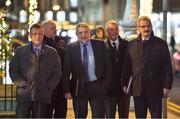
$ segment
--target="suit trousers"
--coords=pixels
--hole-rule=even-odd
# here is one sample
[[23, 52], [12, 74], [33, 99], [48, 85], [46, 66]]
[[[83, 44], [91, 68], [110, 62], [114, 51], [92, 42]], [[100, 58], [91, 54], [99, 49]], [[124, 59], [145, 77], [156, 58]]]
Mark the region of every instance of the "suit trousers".
[[149, 111], [152, 119], [153, 118], [162, 118], [162, 98], [160, 97], [143, 97], [142, 95], [140, 96], [135, 96], [134, 99], [135, 112], [136, 118], [146, 118], [147, 116], [147, 111], [149, 108]]
[[129, 114], [129, 108], [130, 100], [130, 96], [128, 95], [123, 95], [121, 96], [112, 97], [108, 96], [106, 98], [106, 118], [115, 118], [116, 112], [117, 107], [118, 109], [118, 114], [119, 118], [128, 118]]
[[52, 118], [52, 117], [57, 118], [66, 118], [67, 112], [67, 100], [64, 96], [63, 90], [63, 86], [62, 82], [59, 82], [58, 86], [57, 86], [53, 92], [52, 97], [52, 101], [50, 105], [50, 106], [49, 110], [50, 109], [48, 113], [49, 116], [47, 117]]
[[85, 84], [87, 86], [83, 87], [85, 88], [80, 90], [83, 91], [76, 97], [73, 98], [73, 106], [75, 114], [75, 118], [86, 118], [88, 113], [88, 103], [89, 103], [91, 110], [92, 114], [92, 118], [104, 118], [105, 116], [105, 87], [101, 82], [97, 81], [96, 81], [94, 82], [93, 82]]
[[16, 117], [19, 118], [47, 118], [48, 116], [49, 104], [36, 102], [32, 101], [17, 101], [16, 113]]
[[50, 109], [48, 112], [48, 117], [50, 118], [54, 117], [55, 118], [66, 118], [67, 110], [67, 99], [66, 99], [63, 97], [59, 98], [57, 99], [59, 100], [52, 100], [52, 104], [51, 102], [50, 106], [49, 110]]

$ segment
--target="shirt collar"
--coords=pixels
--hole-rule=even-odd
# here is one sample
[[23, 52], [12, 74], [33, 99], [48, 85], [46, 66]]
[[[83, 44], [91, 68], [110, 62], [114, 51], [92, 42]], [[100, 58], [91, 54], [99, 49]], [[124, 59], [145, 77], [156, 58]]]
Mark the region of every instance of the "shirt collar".
[[119, 40], [117, 39], [114, 41], [110, 40], [112, 46], [114, 46], [113, 43], [115, 43], [117, 48], [119, 45]]
[[149, 37], [147, 37], [141, 40], [149, 40], [150, 39], [150, 35]]
[[86, 42], [88, 43], [84, 43], [80, 42], [81, 47], [82, 46], [85, 45], [89, 45], [90, 43], [90, 41]]
[[115, 43], [118, 44], [119, 44], [119, 40], [117, 39], [114, 41], [110, 40], [111, 44]]
[[42, 46], [42, 44], [38, 47], [37, 47], [33, 45], [33, 49], [37, 49], [36, 48], [41, 50]]

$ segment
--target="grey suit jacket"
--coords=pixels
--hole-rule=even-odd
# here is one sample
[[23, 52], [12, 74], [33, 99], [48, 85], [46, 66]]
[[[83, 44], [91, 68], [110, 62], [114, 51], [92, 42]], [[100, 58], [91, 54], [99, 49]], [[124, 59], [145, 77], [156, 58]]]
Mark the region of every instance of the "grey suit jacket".
[[16, 90], [17, 100], [30, 101], [36, 101], [44, 103], [50, 103], [52, 94], [53, 91], [60, 81], [61, 80], [62, 72], [62, 68], [60, 59], [55, 49], [45, 45], [42, 46], [42, 50], [41, 50], [39, 58], [36, 57], [35, 53], [32, 48], [32, 44], [27, 44], [29, 45], [22, 46], [17, 48], [15, 54], [15, 55], [10, 62], [9, 67], [9, 73], [12, 80], [16, 85]]

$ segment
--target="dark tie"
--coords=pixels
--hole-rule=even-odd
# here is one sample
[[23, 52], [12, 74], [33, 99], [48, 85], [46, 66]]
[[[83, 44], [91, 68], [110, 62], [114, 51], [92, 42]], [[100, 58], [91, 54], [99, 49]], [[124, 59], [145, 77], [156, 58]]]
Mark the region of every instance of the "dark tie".
[[111, 43], [113, 44], [114, 52], [116, 61], [117, 63], [117, 50], [116, 43], [115, 42]]
[[89, 80], [88, 71], [88, 60], [87, 47], [86, 49], [87, 44], [84, 44], [83, 47], [84, 47], [83, 50], [83, 59], [84, 73], [84, 77], [85, 81], [88, 81]]
[[116, 43], [114, 42], [112, 43], [115, 51], [117, 51]]

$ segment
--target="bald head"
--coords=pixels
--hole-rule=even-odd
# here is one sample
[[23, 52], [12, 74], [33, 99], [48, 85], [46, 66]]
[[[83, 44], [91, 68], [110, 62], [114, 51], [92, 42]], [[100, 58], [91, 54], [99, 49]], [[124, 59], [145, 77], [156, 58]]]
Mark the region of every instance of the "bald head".
[[47, 20], [49, 21], [44, 21], [42, 24], [42, 25], [44, 29], [45, 36], [49, 38], [54, 38], [56, 35], [56, 24], [51, 20]]

